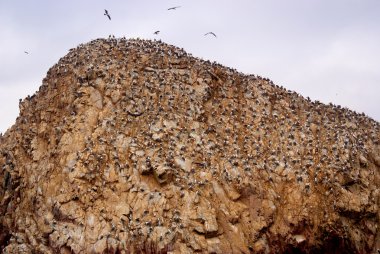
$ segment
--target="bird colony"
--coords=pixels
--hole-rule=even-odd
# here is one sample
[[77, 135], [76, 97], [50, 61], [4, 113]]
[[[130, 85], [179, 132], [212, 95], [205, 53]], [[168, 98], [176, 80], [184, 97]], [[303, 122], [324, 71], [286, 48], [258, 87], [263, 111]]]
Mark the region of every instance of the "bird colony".
[[15, 123], [0, 139], [0, 246], [3, 253], [281, 253], [288, 252], [335, 253], [342, 250], [352, 253], [376, 253], [380, 248], [379, 210], [380, 194], [380, 124], [369, 117], [339, 106], [312, 101], [275, 84], [267, 78], [243, 74], [233, 69], [194, 57], [179, 48], [157, 41], [109, 38], [95, 40], [73, 49], [49, 70], [38, 91], [19, 102], [20, 114]]

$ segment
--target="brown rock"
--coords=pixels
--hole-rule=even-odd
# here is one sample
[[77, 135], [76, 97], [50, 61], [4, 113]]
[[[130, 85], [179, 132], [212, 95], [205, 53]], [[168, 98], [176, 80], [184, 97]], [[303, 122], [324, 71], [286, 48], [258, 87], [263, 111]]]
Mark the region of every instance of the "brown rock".
[[240, 73], [230, 68], [189, 56], [181, 49], [159, 42], [141, 40], [97, 39], [73, 50], [50, 69], [38, 92], [20, 102], [20, 114], [15, 124], [0, 139], [0, 248], [3, 253], [305, 253], [338, 253], [343, 250], [349, 253], [376, 253], [380, 247], [379, 220], [380, 182], [379, 157], [380, 124], [365, 116], [343, 108], [311, 101], [274, 84], [268, 79]]

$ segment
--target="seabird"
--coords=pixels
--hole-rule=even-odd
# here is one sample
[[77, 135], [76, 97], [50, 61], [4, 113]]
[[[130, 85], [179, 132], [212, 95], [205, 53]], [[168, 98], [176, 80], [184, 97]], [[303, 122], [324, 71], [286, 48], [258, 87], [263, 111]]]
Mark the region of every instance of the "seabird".
[[180, 6], [176, 6], [174, 7], [169, 8], [166, 10], [177, 10], [175, 9], [182, 7]]
[[28, 51], [24, 51], [25, 54], [29, 54], [29, 52]]
[[212, 32], [209, 32], [203, 35], [205, 36], [209, 34], [213, 35], [216, 39], [217, 38], [216, 34]]
[[159, 34], [160, 31], [158, 30], [154, 32], [155, 35]]
[[105, 12], [104, 15], [106, 15], [109, 19], [110, 21], [111, 19], [111, 18], [107, 10], [105, 8]]

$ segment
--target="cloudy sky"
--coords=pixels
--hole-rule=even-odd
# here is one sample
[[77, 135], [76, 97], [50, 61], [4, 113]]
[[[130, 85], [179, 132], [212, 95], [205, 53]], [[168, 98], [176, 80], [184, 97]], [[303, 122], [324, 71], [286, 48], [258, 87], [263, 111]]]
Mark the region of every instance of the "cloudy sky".
[[[127, 0], [121, 1], [111, 0], [67, 0], [63, 1], [33, 0], [0, 0], [0, 132], [4, 132], [8, 128], [13, 125], [18, 114], [18, 100], [33, 94], [39, 87], [48, 70], [52, 66], [72, 48], [96, 38], [107, 37], [111, 34], [117, 37], [137, 37], [149, 39], [160, 39], [167, 43], [184, 48], [187, 52], [204, 59], [215, 61], [248, 74], [255, 74], [272, 79], [277, 84], [297, 92], [314, 100], [342, 105], [358, 112], [362, 112], [380, 122], [380, 0], [220, 0]], [[109, 10], [112, 20], [103, 15], [105, 9]], [[203, 35], [211, 31], [216, 34], [217, 38]], [[182, 6], [175, 10], [166, 10], [174, 6]], [[157, 36], [152, 33], [157, 30], [161, 30]]]

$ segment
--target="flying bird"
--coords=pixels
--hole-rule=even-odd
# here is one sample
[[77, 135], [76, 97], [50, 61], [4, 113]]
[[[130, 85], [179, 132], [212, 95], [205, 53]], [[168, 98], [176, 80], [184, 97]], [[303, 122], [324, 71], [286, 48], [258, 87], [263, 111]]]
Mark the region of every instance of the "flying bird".
[[158, 30], [153, 33], [156, 35], [158, 35], [160, 31]]
[[212, 32], [209, 32], [203, 35], [206, 36], [210, 34], [211, 35], [212, 35], [216, 38], [217, 38], [216, 34]]
[[24, 51], [25, 54], [29, 54], [29, 52], [28, 51]]
[[182, 7], [180, 6], [176, 6], [174, 7], [169, 8], [166, 10], [177, 10], [175, 9]]
[[109, 19], [110, 21], [111, 19], [111, 18], [107, 10], [105, 8], [105, 12], [104, 15], [106, 15]]

